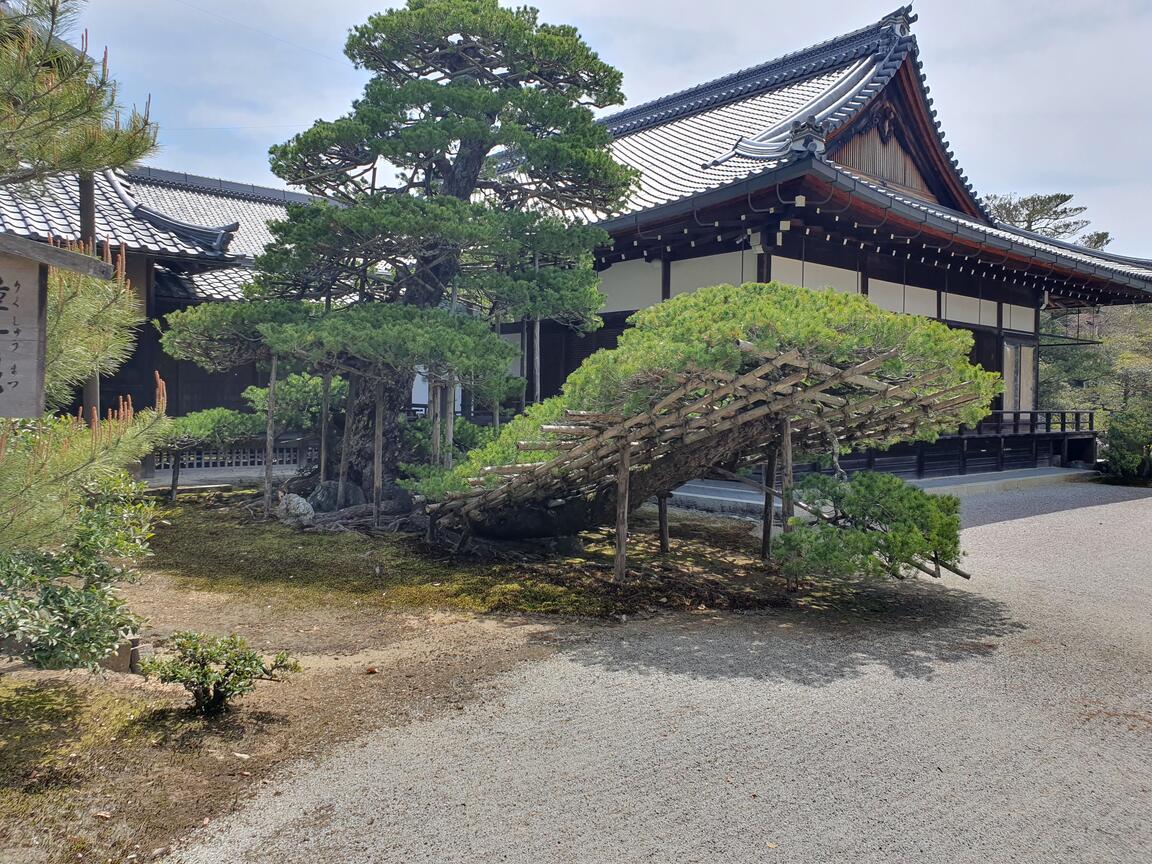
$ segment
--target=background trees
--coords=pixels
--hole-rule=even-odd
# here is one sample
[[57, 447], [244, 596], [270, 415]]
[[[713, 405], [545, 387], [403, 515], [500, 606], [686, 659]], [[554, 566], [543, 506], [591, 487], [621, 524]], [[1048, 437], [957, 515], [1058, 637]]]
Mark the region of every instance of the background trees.
[[[1051, 346], [1040, 350], [1039, 405], [1044, 408], [1059, 409], [1090, 408], [1104, 412], [1105, 437], [1109, 459], [1123, 474], [1152, 476], [1148, 453], [1152, 443], [1152, 308], [1145, 306], [1122, 306], [1085, 310], [1045, 310], [1041, 316], [1041, 333], [1057, 337]], [[1071, 194], [989, 196], [986, 200], [996, 219], [1055, 239], [1066, 240], [1097, 249], [1104, 248], [1112, 239], [1107, 231], [1088, 231], [1090, 220], [1081, 217], [1086, 208], [1071, 204]], [[1098, 345], [1060, 344], [1059, 336], [1097, 340]]]

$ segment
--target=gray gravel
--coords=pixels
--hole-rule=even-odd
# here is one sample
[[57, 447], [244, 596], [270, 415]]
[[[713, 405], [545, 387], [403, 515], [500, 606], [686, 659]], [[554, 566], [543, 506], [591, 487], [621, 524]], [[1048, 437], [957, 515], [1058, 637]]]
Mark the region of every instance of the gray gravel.
[[1152, 852], [1152, 491], [1074, 484], [969, 498], [964, 503], [971, 586], [958, 579], [886, 586], [822, 610], [662, 619], [597, 629], [548, 660], [524, 666], [499, 681], [486, 698], [451, 716], [377, 732], [276, 782], [229, 820], [208, 829], [181, 856], [189, 864], [244, 861], [371, 862], [516, 862], [921, 862], [1149, 862]]

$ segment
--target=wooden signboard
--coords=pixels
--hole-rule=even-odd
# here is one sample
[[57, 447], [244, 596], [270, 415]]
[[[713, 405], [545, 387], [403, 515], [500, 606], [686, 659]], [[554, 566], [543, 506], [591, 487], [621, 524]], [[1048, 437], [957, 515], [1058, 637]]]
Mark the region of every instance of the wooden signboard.
[[37, 418], [44, 413], [44, 390], [48, 265], [104, 279], [113, 279], [114, 270], [111, 264], [89, 256], [23, 238], [0, 234], [0, 418]]
[[0, 418], [32, 418], [41, 416], [44, 411], [44, 367], [46, 328], [47, 283], [48, 267], [31, 259], [0, 253]]

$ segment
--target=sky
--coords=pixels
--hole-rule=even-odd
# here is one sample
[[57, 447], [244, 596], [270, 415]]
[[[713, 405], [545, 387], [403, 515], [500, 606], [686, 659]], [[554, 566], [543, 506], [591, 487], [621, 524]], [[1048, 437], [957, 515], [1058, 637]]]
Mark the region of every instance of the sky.
[[[1086, 206], [1094, 228], [1113, 232], [1113, 252], [1152, 258], [1152, 124], [1147, 45], [1152, 43], [1152, 0], [920, 0], [914, 8], [920, 19], [913, 25], [931, 94], [952, 148], [978, 193], [1069, 192]], [[342, 55], [348, 29], [391, 4], [375, 0], [91, 0], [76, 26], [87, 30], [93, 54], [106, 45], [122, 103], [141, 106], [150, 98], [152, 118], [160, 125], [160, 149], [147, 162], [157, 167], [264, 185], [284, 186], [268, 169], [267, 150], [318, 120], [342, 115], [368, 79]], [[770, 0], [536, 0], [543, 21], [574, 24], [595, 51], [622, 71], [628, 104], [637, 104], [867, 25], [898, 7], [897, 0], [823, 0], [819, 4]]]

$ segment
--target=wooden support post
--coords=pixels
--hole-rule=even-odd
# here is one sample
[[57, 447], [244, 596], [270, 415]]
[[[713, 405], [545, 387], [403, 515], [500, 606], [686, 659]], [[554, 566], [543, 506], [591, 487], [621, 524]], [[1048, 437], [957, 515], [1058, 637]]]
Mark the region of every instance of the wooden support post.
[[456, 406], [456, 383], [455, 376], [450, 375], [445, 389], [446, 393], [444, 415], [444, 422], [445, 430], [444, 435], [445, 441], [443, 453], [443, 466], [449, 469], [453, 468], [454, 454], [455, 417]]
[[440, 445], [441, 441], [440, 386], [429, 383], [428, 410], [431, 423], [430, 456], [431, 463], [438, 466], [440, 462]]
[[670, 550], [670, 544], [668, 520], [668, 494], [657, 495], [658, 511], [659, 539], [660, 551], [661, 555], [667, 555]]
[[785, 418], [782, 423], [780, 448], [781, 470], [781, 506], [783, 527], [782, 532], [791, 534], [792, 528], [790, 521], [794, 515], [793, 489], [794, 485], [794, 472], [792, 446], [792, 426], [790, 418]]
[[170, 456], [172, 463], [170, 493], [170, 501], [174, 503], [177, 499], [180, 471], [183, 451], [171, 451]]
[[338, 478], [337, 501], [337, 509], [341, 509], [347, 505], [347, 484], [350, 458], [353, 436], [354, 409], [357, 396], [359, 376], [350, 373], [345, 415], [345, 422], [342, 440]]
[[375, 528], [380, 526], [380, 508], [382, 496], [382, 474], [384, 403], [384, 383], [382, 379], [377, 381], [375, 391], [375, 408], [373, 450], [373, 519]]
[[533, 395], [535, 404], [543, 401], [541, 390], [541, 322], [540, 318], [535, 318], [533, 323], [532, 354]]
[[275, 429], [274, 421], [276, 402], [277, 366], [277, 357], [274, 353], [271, 358], [270, 376], [268, 386], [265, 455], [264, 514], [266, 518], [271, 517], [272, 509], [273, 469]]
[[764, 497], [762, 529], [761, 559], [766, 562], [771, 561], [771, 549], [774, 518], [774, 497], [775, 480], [778, 458], [778, 448], [773, 448], [770, 452], [767, 462], [762, 465], [762, 483], [764, 487]]
[[626, 576], [629, 499], [630, 441], [626, 437], [621, 446], [617, 471], [616, 532], [616, 542], [614, 578], [616, 582], [622, 582]]
[[331, 390], [332, 374], [329, 370], [322, 377], [322, 400], [320, 422], [319, 460], [319, 479], [322, 484], [327, 479], [327, 460], [329, 421], [329, 417], [331, 405]]

